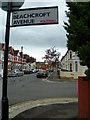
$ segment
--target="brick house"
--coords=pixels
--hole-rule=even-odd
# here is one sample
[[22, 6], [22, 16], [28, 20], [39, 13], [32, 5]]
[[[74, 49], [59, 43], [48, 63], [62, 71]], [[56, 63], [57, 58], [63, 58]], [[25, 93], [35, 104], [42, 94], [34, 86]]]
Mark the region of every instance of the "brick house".
[[[30, 69], [35, 69], [36, 67], [36, 59], [32, 57], [28, 56], [30, 55], [24, 54], [23, 53], [22, 49], [21, 52], [19, 50], [15, 50], [12, 46], [10, 46], [8, 52], [8, 72], [9, 72], [13, 69], [18, 69], [23, 71], [28, 68], [26, 66], [30, 65], [29, 66]], [[5, 45], [2, 43], [0, 43], [0, 74], [3, 78], [3, 73], [4, 59], [4, 55]]]
[[12, 71], [10, 70], [15, 69], [23, 70], [24, 62], [23, 56], [22, 52], [19, 52], [19, 50], [14, 50], [14, 48], [10, 47], [9, 47], [8, 60], [8, 71]]

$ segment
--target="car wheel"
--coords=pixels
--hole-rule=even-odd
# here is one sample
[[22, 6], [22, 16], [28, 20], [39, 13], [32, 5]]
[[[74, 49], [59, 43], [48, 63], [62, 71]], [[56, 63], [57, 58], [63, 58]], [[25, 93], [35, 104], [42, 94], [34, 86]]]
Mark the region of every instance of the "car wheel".
[[18, 74], [16, 74], [16, 77], [18, 77]]

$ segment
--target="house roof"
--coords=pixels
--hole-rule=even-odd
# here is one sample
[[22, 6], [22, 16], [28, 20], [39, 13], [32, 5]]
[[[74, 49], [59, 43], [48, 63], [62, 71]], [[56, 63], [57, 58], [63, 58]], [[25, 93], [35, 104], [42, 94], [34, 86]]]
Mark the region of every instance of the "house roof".
[[25, 59], [29, 58], [29, 55], [25, 54], [23, 54], [23, 55]]
[[0, 50], [5, 50], [5, 44], [4, 43], [0, 43]]
[[20, 50], [14, 50], [14, 56], [18, 56], [17, 55], [19, 51]]
[[36, 61], [37, 60], [33, 57], [28, 56], [30, 55], [24, 54], [23, 57], [24, 55], [24, 60], [25, 58], [27, 62], [31, 62], [32, 63]]
[[9, 53], [13, 55], [14, 55], [14, 50], [11, 45], [9, 48]]
[[62, 56], [61, 61], [64, 59], [67, 54], [69, 50], [68, 49], [64, 56]]

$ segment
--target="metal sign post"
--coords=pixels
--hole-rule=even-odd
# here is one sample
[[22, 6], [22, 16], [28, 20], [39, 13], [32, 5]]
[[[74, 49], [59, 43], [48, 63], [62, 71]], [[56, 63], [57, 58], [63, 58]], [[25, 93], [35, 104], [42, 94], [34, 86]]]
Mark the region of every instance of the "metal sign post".
[[10, 27], [10, 20], [11, 10], [19, 9], [23, 4], [24, 2], [24, 0], [23, 0], [20, 2], [17, 1], [16, 3], [16, 0], [13, 2], [13, 0], [9, 0], [6, 2], [5, 2], [2, 0], [0, 0], [0, 2], [1, 6], [0, 6], [2, 10], [3, 10], [7, 11], [7, 15], [6, 28], [5, 41], [5, 45], [4, 60], [4, 66], [3, 79], [2, 94], [2, 120], [8, 120], [9, 118], [8, 114], [9, 112], [8, 104], [7, 89], [7, 79], [8, 65], [8, 55], [9, 41]]
[[3, 80], [2, 96], [2, 120], [8, 120], [8, 110], [9, 112], [8, 108], [8, 104], [7, 91], [7, 74], [8, 60], [8, 54], [9, 40], [10, 26], [10, 21], [11, 7], [11, 2], [8, 2], [8, 7], [7, 16], [6, 29], [5, 42], [5, 47], [4, 60], [4, 67]]

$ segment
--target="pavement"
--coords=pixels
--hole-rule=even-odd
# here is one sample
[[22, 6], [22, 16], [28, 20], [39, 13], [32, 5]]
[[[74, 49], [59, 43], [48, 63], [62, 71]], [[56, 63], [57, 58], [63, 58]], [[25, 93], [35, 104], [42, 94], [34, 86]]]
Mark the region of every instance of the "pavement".
[[[22, 106], [21, 108], [17, 108], [16, 113], [18, 109], [19, 110], [18, 113], [20, 110], [20, 113], [12, 117], [14, 118], [11, 120], [20, 120], [31, 119], [29, 120], [40, 118], [60, 118], [58, 119], [67, 118], [65, 119], [69, 118], [76, 119], [78, 118], [78, 108], [77, 99], [69, 100], [71, 99], [65, 100], [64, 100], [65, 98], [62, 99], [58, 98], [55, 100], [54, 98], [52, 99], [37, 100], [32, 102], [28, 101], [30, 102], [27, 103], [23, 105], [25, 106], [21, 105]], [[32, 106], [31, 107], [31, 108], [28, 107]], [[27, 109], [27, 110], [24, 109], [28, 108]], [[15, 109], [14, 112], [15, 114]]]
[[[27, 101], [20, 103], [10, 106], [9, 107], [9, 116], [10, 120], [12, 119], [13, 120], [20, 120], [31, 119], [29, 120], [40, 118], [45, 118], [49, 119], [52, 118], [56, 118], [63, 119], [61, 118], [68, 119], [66, 118], [71, 119], [78, 119], [78, 98], [47, 98], [43, 99], [33, 100]], [[60, 80], [57, 74], [57, 73], [56, 69], [47, 79], [44, 79], [45, 82], [67, 82], [67, 80]]]

